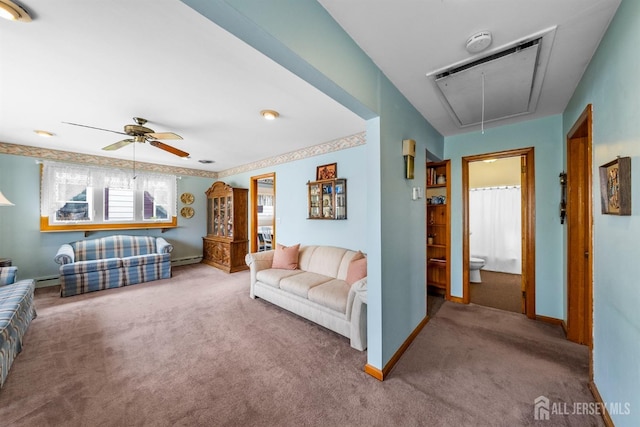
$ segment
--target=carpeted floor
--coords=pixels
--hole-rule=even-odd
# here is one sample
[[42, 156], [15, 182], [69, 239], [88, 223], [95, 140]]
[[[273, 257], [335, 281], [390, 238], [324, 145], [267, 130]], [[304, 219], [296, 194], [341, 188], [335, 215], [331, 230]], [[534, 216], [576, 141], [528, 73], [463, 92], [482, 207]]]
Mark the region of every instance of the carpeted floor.
[[0, 394], [0, 424], [10, 426], [238, 426], [393, 426], [564, 425], [577, 426], [604, 425], [598, 416], [552, 414], [550, 421], [534, 421], [534, 399], [544, 394], [553, 403], [593, 402], [588, 387], [588, 349], [565, 340], [560, 327], [529, 320], [524, 316], [475, 305], [464, 306], [444, 301], [385, 381], [379, 382], [363, 372], [367, 354], [351, 348], [347, 339], [265, 302], [248, 298], [249, 272], [228, 275], [206, 265], [175, 267], [172, 279], [61, 299], [53, 292], [40, 289], [36, 297], [38, 315], [25, 336], [23, 352], [19, 355]]
[[521, 275], [485, 270], [481, 270], [482, 283], [470, 283], [469, 289], [470, 293], [470, 300], [472, 303], [518, 313], [522, 313], [521, 289]]

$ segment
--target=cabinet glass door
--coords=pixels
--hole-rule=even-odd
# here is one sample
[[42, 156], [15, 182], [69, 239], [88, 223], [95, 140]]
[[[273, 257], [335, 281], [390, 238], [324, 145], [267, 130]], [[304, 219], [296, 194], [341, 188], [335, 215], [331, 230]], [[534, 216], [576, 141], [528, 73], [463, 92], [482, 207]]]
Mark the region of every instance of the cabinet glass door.
[[334, 191], [333, 182], [322, 183], [322, 218], [333, 218], [334, 212], [334, 198], [333, 200]]
[[213, 235], [218, 235], [219, 229], [220, 215], [218, 198], [213, 198]]
[[346, 202], [346, 180], [340, 179], [335, 181], [335, 219], [347, 219]]
[[317, 218], [321, 217], [321, 186], [318, 184], [310, 184], [309, 187], [309, 218]]
[[233, 237], [233, 229], [232, 208], [232, 197], [228, 195], [226, 203], [227, 208], [226, 217], [227, 236], [229, 237]]

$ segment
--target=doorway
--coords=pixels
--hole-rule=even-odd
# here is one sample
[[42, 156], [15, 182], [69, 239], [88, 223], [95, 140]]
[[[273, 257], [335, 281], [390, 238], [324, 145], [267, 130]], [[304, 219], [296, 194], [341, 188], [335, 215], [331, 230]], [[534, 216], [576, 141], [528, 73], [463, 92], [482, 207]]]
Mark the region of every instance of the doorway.
[[251, 252], [256, 252], [275, 249], [276, 233], [275, 208], [276, 204], [276, 186], [275, 173], [265, 174], [251, 177], [251, 215], [250, 240]]
[[470, 188], [470, 165], [475, 162], [515, 158], [519, 164], [520, 186], [519, 192], [520, 204], [520, 249], [521, 255], [519, 284], [520, 288], [519, 301], [515, 302], [517, 308], [519, 304], [519, 312], [525, 314], [530, 318], [535, 318], [535, 187], [534, 164], [534, 148], [526, 148], [464, 157], [462, 161], [463, 227], [463, 303], [471, 303], [470, 264], [471, 259], [470, 242]]
[[567, 339], [591, 347], [592, 343], [593, 289], [592, 283], [593, 279], [592, 260], [593, 247], [592, 230], [593, 224], [592, 209], [593, 205], [592, 194], [592, 105], [589, 104], [578, 119], [567, 135], [567, 274], [567, 323], [566, 327]]

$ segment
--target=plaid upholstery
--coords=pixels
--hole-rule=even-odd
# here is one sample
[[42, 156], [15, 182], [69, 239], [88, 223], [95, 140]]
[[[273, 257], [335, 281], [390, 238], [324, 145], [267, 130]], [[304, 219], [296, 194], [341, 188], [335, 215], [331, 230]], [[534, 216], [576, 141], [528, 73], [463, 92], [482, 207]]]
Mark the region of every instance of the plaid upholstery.
[[[0, 287], [0, 388], [4, 383], [9, 370], [15, 358], [22, 350], [22, 343], [23, 337], [31, 321], [37, 316], [33, 302], [35, 280], [23, 280], [15, 283]], [[4, 267], [0, 269], [0, 275], [5, 274], [4, 270], [8, 268], [13, 268], [17, 269], [17, 267]]]
[[171, 260], [170, 256], [173, 246], [161, 237], [116, 235], [97, 239], [84, 240], [62, 245], [54, 259], [60, 265], [61, 296], [69, 296], [99, 290], [118, 287], [171, 277]]
[[11, 284], [15, 282], [17, 277], [17, 266], [11, 266], [7, 267], [0, 267], [0, 286], [3, 286]]

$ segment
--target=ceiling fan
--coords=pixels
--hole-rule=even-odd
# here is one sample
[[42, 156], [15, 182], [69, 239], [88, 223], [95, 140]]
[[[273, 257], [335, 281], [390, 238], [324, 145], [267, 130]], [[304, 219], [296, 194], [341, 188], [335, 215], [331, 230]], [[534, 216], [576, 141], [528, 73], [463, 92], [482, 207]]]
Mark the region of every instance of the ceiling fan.
[[62, 122], [66, 124], [83, 127], [130, 136], [131, 138], [124, 139], [115, 143], [102, 148], [102, 150], [111, 151], [119, 149], [135, 142], [143, 143], [147, 142], [151, 145], [158, 148], [180, 157], [189, 157], [189, 153], [176, 148], [157, 140], [159, 139], [166, 140], [182, 140], [182, 137], [172, 132], [163, 132], [157, 133], [153, 130], [144, 126], [148, 120], [138, 117], [134, 117], [135, 124], [124, 125], [124, 132], [117, 131], [90, 126], [76, 123]]

